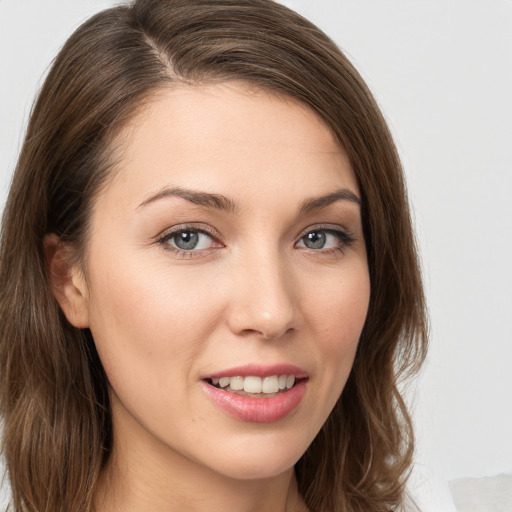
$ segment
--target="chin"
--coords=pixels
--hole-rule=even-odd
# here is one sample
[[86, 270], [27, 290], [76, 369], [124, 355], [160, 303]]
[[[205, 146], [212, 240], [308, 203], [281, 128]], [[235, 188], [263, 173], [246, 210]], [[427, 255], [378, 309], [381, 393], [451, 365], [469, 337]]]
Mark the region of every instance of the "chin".
[[228, 451], [224, 451], [224, 456], [217, 458], [214, 464], [217, 472], [231, 478], [241, 480], [254, 480], [272, 478], [291, 470], [303, 454], [308, 446], [286, 446], [286, 443], [273, 441], [265, 443], [261, 441], [255, 442], [247, 441], [243, 448], [239, 444]]

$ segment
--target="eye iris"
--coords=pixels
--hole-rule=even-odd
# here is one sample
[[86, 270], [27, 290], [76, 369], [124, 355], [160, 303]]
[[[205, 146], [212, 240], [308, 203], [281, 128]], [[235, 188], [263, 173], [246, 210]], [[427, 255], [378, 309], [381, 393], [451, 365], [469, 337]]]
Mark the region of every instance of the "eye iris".
[[305, 246], [311, 249], [319, 249], [323, 248], [326, 242], [326, 234], [320, 231], [318, 232], [312, 232], [307, 234], [304, 238], [304, 242]]
[[179, 249], [188, 250], [194, 249], [198, 245], [199, 237], [198, 233], [190, 231], [183, 231], [175, 235], [174, 240], [175, 244]]

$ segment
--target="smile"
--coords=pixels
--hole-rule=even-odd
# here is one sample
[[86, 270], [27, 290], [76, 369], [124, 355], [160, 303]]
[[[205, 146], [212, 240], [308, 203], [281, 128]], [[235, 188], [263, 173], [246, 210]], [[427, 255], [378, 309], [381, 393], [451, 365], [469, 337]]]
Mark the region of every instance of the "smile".
[[202, 381], [203, 390], [216, 406], [222, 411], [230, 416], [246, 422], [263, 423], [270, 423], [284, 419], [293, 413], [299, 406], [305, 394], [309, 380], [308, 372], [293, 365], [286, 364], [267, 366], [254, 365], [254, 364], [222, 371], [217, 373], [203, 376]]
[[274, 375], [265, 377], [251, 376], [216, 377], [206, 380], [214, 387], [223, 389], [228, 392], [235, 393], [242, 396], [260, 396], [264, 395], [269, 397], [274, 396], [279, 393], [292, 388], [296, 384], [296, 379], [295, 375], [285, 375]]

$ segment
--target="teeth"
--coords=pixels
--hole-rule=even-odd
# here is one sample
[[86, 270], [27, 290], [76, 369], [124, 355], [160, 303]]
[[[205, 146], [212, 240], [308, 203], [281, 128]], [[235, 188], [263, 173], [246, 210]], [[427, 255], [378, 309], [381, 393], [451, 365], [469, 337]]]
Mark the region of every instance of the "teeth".
[[269, 376], [271, 377], [266, 377], [263, 379], [262, 386], [262, 392], [265, 393], [277, 393], [279, 390], [279, 384], [278, 377], [276, 376]]
[[274, 394], [279, 392], [279, 391], [291, 389], [294, 385], [296, 380], [294, 375], [275, 375], [263, 378], [256, 376], [252, 376], [240, 377], [242, 376], [213, 378], [211, 380], [213, 385], [223, 388], [230, 388], [229, 391], [242, 391], [246, 393], [257, 394], [261, 393], [266, 394]]
[[230, 383], [230, 378], [228, 377], [223, 377], [219, 379], [219, 383], [218, 384], [223, 388], [229, 385]]
[[244, 378], [244, 386], [243, 388], [245, 392], [250, 393], [261, 393], [262, 391], [262, 380], [260, 377], [254, 376], [249, 376]]
[[242, 377], [231, 377], [230, 380], [230, 388], [236, 391], [245, 389], [244, 388], [244, 378]]

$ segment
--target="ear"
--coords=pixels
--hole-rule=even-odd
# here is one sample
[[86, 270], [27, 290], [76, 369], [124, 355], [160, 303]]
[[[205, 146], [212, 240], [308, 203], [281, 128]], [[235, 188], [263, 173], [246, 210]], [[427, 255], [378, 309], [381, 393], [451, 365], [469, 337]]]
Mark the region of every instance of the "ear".
[[89, 327], [89, 304], [87, 287], [83, 273], [76, 263], [72, 263], [71, 248], [64, 244], [60, 243], [59, 237], [54, 234], [47, 234], [44, 239], [44, 249], [51, 289], [67, 319], [74, 326], [78, 328], [84, 328]]

